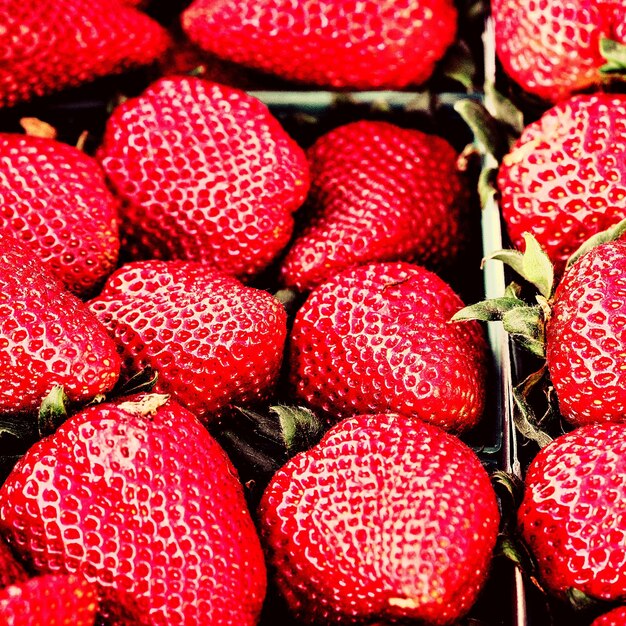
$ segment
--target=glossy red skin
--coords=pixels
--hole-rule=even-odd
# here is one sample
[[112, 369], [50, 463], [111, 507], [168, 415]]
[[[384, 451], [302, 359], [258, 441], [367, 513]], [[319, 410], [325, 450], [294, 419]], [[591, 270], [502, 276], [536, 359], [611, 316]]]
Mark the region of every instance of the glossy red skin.
[[338, 88], [349, 87], [360, 89], [404, 87], [410, 84], [420, 84], [430, 77], [435, 65], [455, 38], [457, 14], [453, 2], [446, 0], [421, 0], [414, 2], [403, 0], [358, 0], [298, 2], [287, 0], [234, 0], [218, 2], [211, 0], [195, 0], [182, 15], [182, 26], [189, 38], [204, 49], [223, 58], [265, 71], [287, 79]]
[[90, 626], [94, 623], [98, 604], [96, 587], [80, 577], [60, 575], [48, 575], [32, 578], [25, 582], [0, 589], [0, 621], [10, 626], [68, 626]]
[[52, 435], [39, 442], [20, 460], [0, 490], [0, 521], [12, 545], [40, 572], [77, 573], [100, 586], [104, 600], [103, 613], [124, 610], [134, 617], [113, 623], [188, 625], [216, 624], [250, 626], [256, 624], [265, 592], [265, 571], [262, 551], [236, 472], [225, 453], [192, 414], [171, 400], [151, 412], [134, 411], [128, 401], [138, 402], [147, 396], [135, 396], [114, 404], [108, 403], [92, 407], [70, 418]]
[[600, 616], [594, 620], [591, 626], [622, 626], [626, 625], [626, 607], [618, 607]]
[[285, 308], [269, 293], [245, 286], [236, 279], [221, 272], [193, 262], [153, 260], [126, 264], [111, 276], [101, 294], [89, 302], [89, 306], [116, 341], [123, 360], [123, 376], [128, 377], [148, 367], [159, 373], [154, 391], [170, 394], [205, 422], [215, 419], [233, 404], [242, 405], [261, 402], [270, 396], [279, 374], [287, 332]]
[[498, 529], [499, 511], [489, 477], [474, 452], [454, 436], [421, 421], [391, 414], [353, 416], [332, 428], [317, 446], [293, 458], [275, 474], [260, 504], [261, 534], [279, 587], [293, 613], [302, 621], [323, 624], [387, 623], [394, 618], [409, 618], [425, 624], [452, 624], [470, 609], [487, 576]]
[[606, 61], [600, 54], [600, 38], [606, 37], [626, 44], [626, 9], [622, 3], [599, 0], [492, 0], [491, 8], [495, 29], [496, 52], [505, 70], [523, 89], [548, 101], [554, 102], [566, 99], [574, 92], [601, 83], [602, 78], [599, 69]]
[[419, 266], [399, 262], [395, 263], [374, 263], [347, 270], [315, 289], [296, 315], [290, 339], [290, 380], [296, 397], [332, 421], [360, 413], [393, 412], [419, 417], [449, 430], [462, 431], [476, 424], [482, 415], [485, 401], [486, 367], [486, 343], [479, 323], [453, 324], [448, 321], [464, 304], [446, 283], [433, 273]]
[[502, 213], [512, 242], [516, 248], [524, 249], [523, 232], [531, 232], [539, 242], [555, 265], [557, 275], [563, 271], [567, 258], [589, 237], [626, 217], [626, 95], [597, 94], [574, 97], [550, 109], [538, 121], [527, 126], [510, 153], [504, 159], [498, 175]]
[[304, 153], [286, 133], [264, 104], [240, 90], [196, 78], [179, 76], [159, 80], [138, 97], [127, 101], [115, 110], [108, 122], [103, 142], [97, 154], [117, 194], [123, 199], [122, 224], [127, 255], [133, 258], [179, 259], [206, 262], [233, 275], [248, 277], [263, 270], [288, 243], [293, 227], [293, 213], [304, 200], [309, 186], [308, 167]]
[[607, 600], [619, 600], [626, 592], [626, 552], [625, 548], [626, 520], [623, 514], [623, 504], [626, 494], [626, 427], [623, 423], [586, 425], [559, 437], [540, 451], [530, 466], [525, 481], [525, 495], [518, 512], [520, 530], [537, 563], [541, 579], [551, 593], [564, 597], [568, 589], [573, 587], [592, 597]]
[[97, 395], [111, 390], [119, 378], [120, 363], [115, 344], [104, 328], [83, 302], [64, 288], [25, 245], [8, 235], [3, 235], [0, 257], [0, 414], [24, 411], [36, 411], [44, 397], [56, 385], [62, 385], [71, 401], [86, 402]]
[[0, 158], [3, 164], [0, 174], [0, 228], [26, 242], [52, 272], [73, 292], [80, 296], [89, 295], [112, 272], [117, 262], [120, 245], [118, 231], [118, 202], [107, 187], [104, 175], [97, 162], [76, 148], [53, 140], [16, 134], [0, 133]]
[[561, 414], [575, 426], [598, 421], [626, 421], [626, 240], [597, 245], [565, 273], [554, 295], [551, 315], [546, 328], [546, 361], [558, 399]]
[[307, 152], [311, 174], [311, 191], [308, 201], [315, 211], [311, 222], [292, 244], [281, 266], [281, 279], [286, 286], [308, 291], [348, 267], [372, 261], [408, 260], [418, 262], [431, 268], [447, 267], [458, 253], [464, 234], [461, 223], [462, 210], [468, 201], [467, 187], [457, 167], [457, 153], [444, 138], [378, 121], [359, 121], [336, 128], [320, 138]]
[[3, 62], [0, 68], [0, 107], [5, 107], [86, 83], [95, 79], [152, 63], [164, 53], [169, 43], [169, 37], [161, 26], [146, 15], [120, 2], [113, 7], [107, 0], [26, 0], [0, 0], [0, 13], [3, 17], [3, 30], [0, 47], [3, 51]]

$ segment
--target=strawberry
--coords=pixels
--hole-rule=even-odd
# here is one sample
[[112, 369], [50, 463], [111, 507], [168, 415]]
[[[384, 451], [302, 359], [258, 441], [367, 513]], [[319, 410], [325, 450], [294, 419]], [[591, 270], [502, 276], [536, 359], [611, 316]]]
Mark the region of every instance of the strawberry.
[[532, 232], [555, 264], [557, 275], [562, 272], [566, 259], [587, 238], [626, 217], [626, 95], [598, 94], [574, 97], [553, 107], [538, 120], [525, 128], [521, 136], [501, 165], [497, 181], [501, 196], [501, 209], [513, 246], [522, 248], [524, 232]]
[[317, 446], [294, 457], [274, 475], [259, 505], [262, 535], [278, 586], [292, 611], [304, 622], [348, 624], [392, 623], [404, 618], [423, 624], [451, 624], [469, 610], [486, 579], [498, 530], [499, 516], [495, 493], [487, 474], [475, 453], [458, 439], [423, 421], [393, 414], [357, 415], [334, 426]]
[[[626, 230], [626, 219], [616, 225], [591, 237], [569, 260], [564, 274], [555, 287], [554, 269], [547, 256], [533, 237], [527, 233], [525, 254], [510, 250], [499, 251], [490, 256], [508, 264], [537, 291], [531, 304], [524, 299], [519, 285], [511, 283], [502, 297], [472, 305], [455, 314], [453, 320], [502, 320], [505, 330], [527, 350], [542, 360], [541, 369], [531, 375], [518, 386], [518, 408], [525, 406], [531, 390], [543, 384], [548, 403], [546, 414], [560, 414], [573, 426], [599, 422], [625, 421], [626, 412], [626, 306], [624, 302], [626, 262], [626, 240], [621, 238]], [[548, 440], [542, 437], [536, 440], [543, 446]], [[532, 419], [534, 412], [529, 404], [528, 416]], [[559, 404], [554, 402], [554, 390]]]
[[311, 175], [310, 203], [316, 211], [312, 221], [293, 243], [282, 265], [281, 272], [284, 285], [302, 290], [313, 288], [343, 269], [370, 261], [409, 260], [435, 267], [447, 266], [458, 254], [462, 237], [461, 209], [468, 201], [467, 187], [457, 167], [455, 151], [445, 139], [416, 130], [402, 128], [386, 122], [359, 121], [336, 128], [318, 139], [308, 152]]
[[290, 378], [296, 397], [328, 416], [330, 420], [367, 412], [393, 412], [416, 416], [448, 429], [461, 431], [475, 425], [481, 416], [485, 402], [486, 344], [481, 328], [475, 321], [468, 327], [447, 323], [464, 304], [447, 283], [428, 270], [408, 263], [392, 263], [374, 263], [346, 270], [313, 290], [295, 317], [290, 340]]
[[243, 489], [225, 453], [191, 413], [164, 395], [142, 394], [90, 407], [71, 417], [54, 434], [35, 444], [18, 463], [0, 490], [0, 520], [11, 544], [39, 573], [75, 573], [100, 586], [103, 616], [125, 614], [126, 623], [189, 625], [211, 624], [256, 625], [265, 591], [265, 569], [260, 543], [245, 503]]
[[2, 252], [0, 256], [0, 413], [36, 410], [43, 399], [54, 386], [63, 385], [70, 400], [84, 402], [112, 389], [119, 377], [120, 363], [115, 344], [99, 321], [77, 297], [65, 290], [62, 284], [48, 272], [43, 265], [26, 246], [5, 233], [2, 237]]
[[232, 404], [248, 404], [264, 400], [270, 395], [279, 373], [287, 331], [285, 310], [281, 304], [268, 293], [242, 284], [236, 279], [195, 262], [154, 260], [126, 264], [111, 276], [101, 294], [89, 302], [89, 306], [116, 341], [123, 359], [123, 375], [129, 377], [147, 367], [158, 373], [155, 391], [169, 393], [206, 422], [224, 412]]
[[97, 162], [74, 147], [53, 140], [16, 134], [0, 133], [0, 157], [4, 165], [0, 173], [0, 229], [13, 234], [27, 243], [48, 267], [71, 291], [82, 296], [89, 294], [112, 272], [117, 262], [120, 243], [118, 234], [117, 201], [107, 187], [104, 176]]
[[534, 555], [542, 583], [552, 593], [562, 598], [575, 590], [593, 598], [607, 600], [623, 599], [626, 592], [626, 553], [624, 549], [626, 526], [623, 503], [626, 496], [625, 468], [626, 450], [626, 425], [613, 423], [587, 425], [560, 436], [539, 452], [530, 465], [525, 480], [524, 498], [518, 512], [518, 522], [523, 538]]
[[25, 582], [0, 589], [0, 621], [7, 626], [66, 626], [70, 624], [74, 626], [91, 626], [95, 621], [97, 606], [97, 594], [95, 586], [76, 576], [56, 575], [47, 575], [33, 578]]
[[293, 227], [293, 211], [304, 201], [308, 188], [308, 169], [304, 153], [290, 138], [261, 102], [241, 91], [197, 78], [181, 76], [160, 80], [138, 97], [127, 101], [115, 110], [108, 123], [103, 143], [97, 154], [116, 192], [124, 199], [122, 220], [128, 255], [135, 258], [172, 258], [207, 262], [234, 275], [247, 277], [263, 270], [288, 243]]
[[591, 626], [624, 626], [626, 623], [626, 607], [622, 606], [614, 609], [600, 616], [594, 620]]
[[546, 361], [559, 402], [561, 413], [574, 425], [600, 421], [624, 420], [626, 415], [626, 303], [624, 299], [626, 284], [623, 277], [626, 270], [626, 241], [618, 240], [597, 245], [579, 259], [564, 275], [555, 292], [550, 316], [546, 326]]
[[544, 99], [553, 102], [568, 98], [573, 92], [592, 86], [596, 86], [602, 82], [600, 68], [605, 62], [600, 50], [600, 40], [605, 37], [626, 45], [626, 8], [622, 2], [607, 2], [601, 0], [492, 0], [491, 7], [495, 29], [496, 52], [505, 70], [523, 89]]
[[410, 3], [405, 0], [358, 0], [297, 2], [286, 0], [229, 0], [218, 2], [211, 0], [195, 0], [182, 14], [182, 27], [191, 40], [206, 50], [228, 60], [266, 71], [284, 78], [337, 88], [367, 89], [384, 87], [399, 88], [412, 84], [421, 84], [431, 76], [435, 65], [455, 39], [458, 15], [451, 0], [422, 0]]
[[35, 1], [0, 0], [0, 13], [3, 17], [3, 28], [1, 34], [3, 61], [0, 67], [0, 106], [8, 106], [79, 85], [100, 77], [152, 63], [165, 52], [169, 39], [163, 28], [147, 16], [119, 2], [112, 11], [111, 3], [104, 0], [92, 0], [85, 2], [74, 0], [39, 0]]

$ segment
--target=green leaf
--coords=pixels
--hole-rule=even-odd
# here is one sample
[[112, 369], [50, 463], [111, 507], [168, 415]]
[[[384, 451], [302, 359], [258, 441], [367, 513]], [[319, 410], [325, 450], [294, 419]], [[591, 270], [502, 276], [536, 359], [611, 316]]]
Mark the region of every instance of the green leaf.
[[496, 470], [491, 475], [493, 483], [504, 487], [514, 503], [520, 503], [524, 492], [524, 485], [522, 480], [513, 474], [511, 473], [500, 470]]
[[283, 288], [285, 289], [280, 289], [274, 293], [274, 297], [282, 304], [288, 316], [294, 316], [300, 306], [302, 301], [302, 294], [300, 294], [294, 290], [289, 288]]
[[514, 297], [501, 297], [487, 300], [471, 305], [466, 306], [457, 312], [450, 320], [454, 322], [471, 320], [488, 321], [496, 321], [501, 320], [506, 313], [514, 309], [528, 306], [524, 301]]
[[566, 265], [566, 269], [572, 266], [577, 260], [583, 256], [593, 248], [601, 244], [616, 240], [626, 233], [626, 219], [625, 219], [605, 230], [597, 233], [588, 238], [568, 259]]
[[67, 419], [68, 415], [67, 406], [68, 398], [62, 386], [57, 385], [53, 387], [43, 401], [40, 407], [38, 417], [38, 429], [40, 437], [44, 437], [54, 433], [61, 424]]
[[474, 85], [474, 81], [476, 74], [476, 67], [472, 52], [464, 42], [459, 41], [449, 49], [442, 61], [442, 71], [445, 76], [460, 83], [467, 91], [471, 91]]
[[512, 282], [505, 287], [504, 297], [517, 298], [519, 299], [522, 291], [521, 287], [518, 283]]
[[479, 102], [473, 99], [468, 98], [457, 101], [453, 107], [470, 128], [477, 142], [488, 152], [496, 156], [500, 154], [501, 138], [501, 132], [496, 121], [485, 107]]
[[511, 249], [504, 249], [502, 250], [498, 250], [488, 255], [486, 258], [491, 259], [498, 260], [509, 266], [515, 272], [519, 275], [524, 278], [523, 255], [520, 251]]
[[518, 137], [524, 128], [524, 117], [522, 112], [507, 98], [499, 92], [491, 81], [487, 81], [485, 85], [485, 100], [489, 100], [493, 108], [493, 113], [496, 119], [509, 127], [513, 135]]
[[510, 537], [501, 537], [498, 542], [498, 553], [522, 568], [524, 563], [522, 555], [521, 555], [517, 545]]
[[601, 601], [588, 595], [577, 588], [569, 587], [566, 592], [567, 599], [572, 607], [573, 608], [578, 611], [584, 611], [597, 608], [602, 603]]
[[502, 318], [504, 328], [511, 336], [511, 338], [535, 355], [541, 358], [545, 357], [545, 343], [544, 322], [543, 309], [539, 306], [530, 306], [526, 304], [524, 306], [520, 306], [513, 308], [505, 313]]
[[518, 274], [537, 288], [544, 297], [550, 298], [554, 284], [554, 269], [552, 263], [535, 238], [529, 233], [523, 233], [526, 244], [524, 253], [514, 250], [502, 250], [492, 253], [488, 258], [502, 261], [510, 267]]
[[298, 407], [282, 405], [270, 406], [270, 410], [279, 417], [284, 440], [289, 456], [310, 448], [314, 445], [319, 442], [324, 432], [324, 423], [311, 411], [303, 407]]
[[551, 261], [532, 234], [528, 233], [523, 234], [525, 242], [525, 251], [523, 257], [524, 277], [532, 284], [536, 286], [540, 293], [546, 298], [551, 298], [554, 282], [554, 268]]
[[551, 443], [552, 439], [549, 435], [540, 428], [535, 413], [527, 400], [531, 390], [534, 387], [540, 382], [545, 375], [546, 369], [544, 366], [539, 371], [532, 374], [521, 383], [513, 389], [513, 396], [515, 404], [514, 419], [515, 425], [517, 429], [523, 437], [536, 443], [542, 448]]
[[623, 44], [605, 37], [600, 38], [600, 52], [601, 54], [607, 62], [599, 68], [602, 73], [611, 73], [626, 72], [626, 45]]

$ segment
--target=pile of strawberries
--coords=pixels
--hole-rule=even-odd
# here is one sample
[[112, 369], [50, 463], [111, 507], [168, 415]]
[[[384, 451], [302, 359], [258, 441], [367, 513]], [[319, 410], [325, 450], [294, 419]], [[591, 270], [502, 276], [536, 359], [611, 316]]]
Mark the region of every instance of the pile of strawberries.
[[[496, 301], [464, 303], [480, 270], [476, 252], [476, 146], [462, 152], [442, 127], [399, 123], [385, 110], [339, 120], [304, 140], [243, 87], [277, 82], [294, 90], [421, 90], [435, 98], [438, 84], [471, 85], [458, 67], [481, 56], [464, 39], [465, 3], [448, 0], [196, 0], [168, 7], [140, 0], [0, 0], [0, 439], [0, 623], [19, 625], [266, 625], [287, 620], [294, 624], [507, 624], [513, 603], [488, 595], [505, 554], [562, 610], [566, 597], [585, 603], [584, 624], [626, 599], [626, 244], [619, 240], [626, 226], [626, 96], [598, 91], [615, 87], [626, 34], [620, 3], [542, 0], [472, 7], [493, 15], [501, 94], [486, 80], [494, 110], [472, 102], [488, 128], [480, 144], [500, 165], [481, 172], [480, 194], [498, 199], [512, 249], [492, 254], [522, 274]], [[480, 448], [493, 433], [493, 364], [484, 323], [495, 320], [528, 350], [535, 369], [516, 389], [518, 425], [531, 441], [522, 476], [490, 475]], [[83, 103], [93, 93], [107, 101], [107, 114], [72, 146], [44, 119], [55, 103]], [[504, 483], [514, 495], [521, 479], [521, 503], [500, 490]], [[624, 624], [618, 613], [595, 624]]]

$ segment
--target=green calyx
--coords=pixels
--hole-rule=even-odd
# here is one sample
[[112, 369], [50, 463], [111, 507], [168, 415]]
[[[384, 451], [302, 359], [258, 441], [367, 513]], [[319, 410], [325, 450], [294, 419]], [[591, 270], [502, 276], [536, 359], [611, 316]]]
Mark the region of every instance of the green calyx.
[[604, 65], [600, 67], [600, 71], [604, 74], [626, 73], [626, 45], [605, 37], [600, 39], [600, 52], [602, 56], [606, 61]]
[[68, 402], [68, 398], [62, 386], [55, 385], [43, 400], [38, 413], [38, 431], [40, 437], [44, 437], [54, 433], [57, 429], [68, 417], [68, 411], [67, 406]]
[[511, 101], [497, 91], [492, 84], [488, 83], [485, 86], [485, 95], [490, 104], [490, 109], [482, 103], [477, 100], [469, 98], [458, 101], [453, 107], [471, 129], [482, 152], [493, 156], [498, 163], [509, 151], [522, 132], [524, 125], [523, 114]]
[[324, 424], [313, 412], [306, 408], [282, 405], [277, 405], [270, 408], [271, 412], [277, 415], [281, 426], [281, 430], [288, 456], [292, 456], [301, 451], [307, 450], [318, 443], [324, 431]]
[[488, 259], [499, 260], [509, 266], [526, 281], [536, 288], [537, 292], [534, 303], [530, 304], [520, 297], [521, 287], [515, 283], [510, 284], [502, 297], [480, 302], [462, 309], [453, 317], [452, 321], [476, 320], [485, 321], [501, 321], [505, 329], [515, 341], [535, 355], [541, 358], [545, 357], [545, 323], [549, 315], [549, 303], [554, 287], [554, 271], [552, 263], [534, 237], [527, 232], [524, 237], [527, 244], [524, 253], [514, 250], [501, 250], [490, 255]]
[[[544, 361], [539, 370], [531, 374], [514, 388], [513, 395], [515, 406], [514, 418], [516, 428], [525, 439], [532, 441], [541, 448], [549, 444], [553, 440], [544, 430], [545, 426], [559, 419], [558, 403], [545, 361], [546, 347], [546, 325], [550, 318], [556, 285], [553, 264], [532, 234], [524, 233], [525, 251], [507, 250], [496, 251], [487, 258], [501, 261], [517, 273], [534, 291], [533, 301], [529, 302], [522, 297], [522, 287], [514, 282], [508, 285], [501, 297], [483, 301], [463, 308], [452, 317], [451, 321], [477, 320], [485, 322], [500, 321], [512, 340], [529, 352]], [[591, 237], [568, 259], [566, 271], [594, 247], [621, 238], [626, 232], [626, 219]], [[539, 393], [547, 409], [538, 417], [534, 407]]]
[[[499, 260], [509, 267], [536, 290], [534, 302], [530, 303], [521, 298], [521, 287], [515, 283], [510, 283], [502, 297], [483, 301], [463, 308], [453, 316], [452, 321], [478, 320], [483, 321], [502, 321], [505, 329], [515, 341], [533, 354], [541, 358], [545, 358], [545, 325], [549, 318], [555, 287], [554, 267], [548, 256], [532, 234], [524, 232], [525, 248], [523, 253], [517, 250], [499, 250], [488, 256], [485, 260]], [[584, 242], [569, 258], [566, 266], [567, 270], [589, 251], [598, 245], [619, 239], [626, 233], [626, 218], [605, 230], [597, 233]]]

